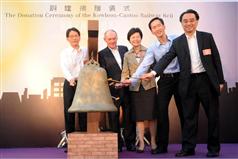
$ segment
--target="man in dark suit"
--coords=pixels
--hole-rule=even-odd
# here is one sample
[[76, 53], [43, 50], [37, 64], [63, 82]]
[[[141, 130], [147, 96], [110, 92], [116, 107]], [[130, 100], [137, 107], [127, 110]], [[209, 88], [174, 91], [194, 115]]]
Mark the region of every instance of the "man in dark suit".
[[212, 34], [205, 32], [201, 32], [196, 30], [198, 24], [199, 16], [197, 12], [191, 9], [189, 9], [181, 14], [180, 21], [185, 32], [185, 34], [183, 34], [174, 40], [169, 52], [155, 65], [152, 72], [143, 75], [143, 79], [149, 78], [157, 74], [161, 74], [168, 64], [177, 56], [180, 67], [179, 86], [179, 92], [181, 97], [184, 116], [184, 125], [182, 133], [182, 150], [176, 154], [176, 157], [190, 156], [195, 154], [196, 139], [198, 124], [198, 114], [200, 102], [201, 102], [208, 119], [208, 150], [207, 157], [215, 157], [219, 156], [220, 147], [219, 134], [219, 96], [224, 86], [224, 78], [219, 53], [214, 40]]
[[[108, 113], [109, 121], [109, 125], [111, 130], [118, 133], [118, 151], [121, 152], [122, 150], [122, 141], [120, 133], [120, 129], [119, 116], [120, 108], [122, 105], [123, 114], [125, 121], [125, 127], [123, 132], [127, 149], [127, 150], [131, 151], [135, 151], [135, 136], [136, 138], [135, 131], [135, 123], [131, 122], [130, 108], [128, 98], [128, 94], [129, 92], [127, 88], [115, 89], [115, 87], [111, 86], [110, 89], [111, 95], [115, 97], [119, 97], [120, 98], [119, 102], [115, 102], [118, 109], [118, 112], [110, 112]], [[107, 30], [104, 35], [104, 39], [107, 44], [107, 47], [102, 50], [98, 53], [100, 66], [104, 68], [106, 70], [107, 74], [107, 78], [111, 78], [114, 80], [120, 81], [121, 79], [121, 75], [123, 63], [124, 55], [128, 50], [128, 48], [124, 46], [117, 46], [117, 33], [113, 30]]]

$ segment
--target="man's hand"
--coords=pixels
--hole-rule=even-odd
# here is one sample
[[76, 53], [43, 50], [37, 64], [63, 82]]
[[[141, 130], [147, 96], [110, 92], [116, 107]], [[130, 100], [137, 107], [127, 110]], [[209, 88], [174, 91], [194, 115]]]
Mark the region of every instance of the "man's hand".
[[85, 64], [90, 60], [84, 60], [83, 63]]
[[123, 82], [122, 80], [122, 84], [125, 86], [129, 86], [131, 84], [131, 80], [127, 79], [126, 78]]
[[71, 86], [75, 86], [76, 84], [76, 83], [75, 79], [72, 79], [69, 81], [70, 85]]
[[154, 77], [155, 77], [153, 73], [151, 72], [149, 73], [144, 74], [139, 78], [142, 80], [150, 80]]
[[220, 84], [219, 87], [220, 85], [220, 91], [221, 93], [224, 89], [224, 84]]
[[123, 87], [123, 84], [121, 83], [115, 83], [115, 87], [114, 85], [115, 89], [119, 89]]

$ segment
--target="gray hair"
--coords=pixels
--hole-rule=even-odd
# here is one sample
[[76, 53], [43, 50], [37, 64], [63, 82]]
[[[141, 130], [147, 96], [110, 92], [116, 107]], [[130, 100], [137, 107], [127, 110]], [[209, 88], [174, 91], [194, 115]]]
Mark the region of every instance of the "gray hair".
[[104, 34], [104, 38], [106, 38], [106, 34], [109, 32], [114, 32], [116, 35], [117, 37], [117, 32], [116, 31], [112, 29], [107, 29], [109, 30], [106, 30]]

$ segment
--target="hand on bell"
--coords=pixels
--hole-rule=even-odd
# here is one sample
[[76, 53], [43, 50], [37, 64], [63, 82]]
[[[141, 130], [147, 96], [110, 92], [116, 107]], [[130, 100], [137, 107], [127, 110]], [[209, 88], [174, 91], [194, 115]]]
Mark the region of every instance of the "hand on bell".
[[123, 87], [123, 84], [121, 83], [116, 83], [115, 86], [116, 89], [119, 89]]
[[131, 84], [131, 80], [127, 79], [126, 78], [123, 82], [122, 80], [122, 84], [125, 86], [129, 86]]

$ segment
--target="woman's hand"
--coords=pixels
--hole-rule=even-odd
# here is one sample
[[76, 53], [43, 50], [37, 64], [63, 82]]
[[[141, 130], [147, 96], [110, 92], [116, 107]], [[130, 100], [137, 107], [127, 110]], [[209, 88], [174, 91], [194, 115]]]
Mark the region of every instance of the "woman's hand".
[[127, 79], [126, 78], [123, 82], [122, 80], [122, 84], [125, 86], [129, 86], [131, 84], [131, 80]]

